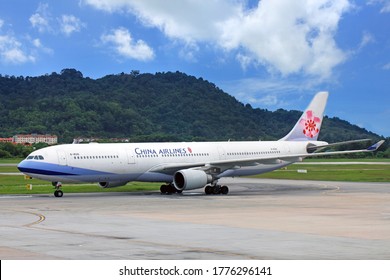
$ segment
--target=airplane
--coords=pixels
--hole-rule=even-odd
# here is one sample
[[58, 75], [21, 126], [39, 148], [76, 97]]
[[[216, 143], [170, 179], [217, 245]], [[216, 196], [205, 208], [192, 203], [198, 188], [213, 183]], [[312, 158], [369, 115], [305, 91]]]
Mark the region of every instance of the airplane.
[[383, 144], [384, 139], [364, 150], [322, 151], [326, 148], [338, 145], [366, 141], [366, 139], [347, 141], [330, 144], [326, 142], [317, 140], [320, 131], [326, 104], [328, 97], [328, 92], [319, 92], [313, 98], [309, 105], [290, 132], [282, 138], [276, 141], [238, 141], [216, 142], [176, 142], [154, 143], [113, 143], [65, 144], [43, 148], [33, 152], [17, 165], [20, 171], [30, 177], [50, 181], [55, 188], [54, 197], [63, 197], [63, 191], [61, 190], [62, 182], [74, 183], [89, 182], [97, 182], [101, 188], [111, 188], [125, 185], [131, 181], [154, 182], [165, 182], [160, 189], [162, 194], [182, 193], [184, 191], [205, 188], [205, 194], [228, 194], [230, 188], [218, 184], [219, 179], [225, 177], [246, 176], [259, 174], [272, 171], [302, 160], [307, 157], [364, 152], [372, 152], [376, 150]]

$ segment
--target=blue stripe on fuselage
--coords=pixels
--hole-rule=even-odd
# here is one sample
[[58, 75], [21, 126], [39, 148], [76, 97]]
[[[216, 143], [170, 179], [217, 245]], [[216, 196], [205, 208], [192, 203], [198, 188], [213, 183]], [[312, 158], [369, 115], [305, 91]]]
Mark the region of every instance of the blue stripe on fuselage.
[[32, 160], [24, 160], [17, 166], [20, 171], [24, 173], [32, 174], [47, 175], [71, 176], [94, 175], [102, 175], [113, 174], [111, 173], [104, 172], [88, 169], [75, 167], [49, 163]]

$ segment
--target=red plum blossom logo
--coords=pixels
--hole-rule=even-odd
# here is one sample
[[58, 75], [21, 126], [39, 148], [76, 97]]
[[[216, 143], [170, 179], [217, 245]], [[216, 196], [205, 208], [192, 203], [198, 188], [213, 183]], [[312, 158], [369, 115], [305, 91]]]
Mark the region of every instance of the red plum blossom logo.
[[319, 127], [316, 125], [321, 123], [321, 119], [318, 117], [314, 116], [313, 112], [310, 110], [309, 109], [306, 113], [306, 118], [302, 118], [300, 121], [300, 124], [303, 128], [303, 134], [308, 137], [312, 138], [318, 134], [319, 132]]

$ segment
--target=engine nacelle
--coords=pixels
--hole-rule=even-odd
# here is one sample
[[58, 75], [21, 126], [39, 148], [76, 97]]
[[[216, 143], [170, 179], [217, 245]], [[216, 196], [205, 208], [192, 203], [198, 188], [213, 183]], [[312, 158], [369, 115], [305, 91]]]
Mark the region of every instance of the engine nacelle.
[[125, 181], [124, 182], [122, 181], [116, 181], [112, 182], [99, 182], [98, 185], [102, 188], [112, 188], [126, 185], [129, 182]]
[[184, 190], [188, 190], [201, 188], [212, 181], [212, 176], [207, 174], [203, 171], [199, 170], [188, 169], [184, 169], [178, 171], [174, 174], [173, 183], [176, 189], [180, 191]]

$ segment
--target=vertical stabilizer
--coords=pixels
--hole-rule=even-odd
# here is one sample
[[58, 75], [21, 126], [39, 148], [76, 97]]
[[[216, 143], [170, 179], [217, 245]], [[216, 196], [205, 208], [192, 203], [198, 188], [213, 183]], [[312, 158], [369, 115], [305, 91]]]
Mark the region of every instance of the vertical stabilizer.
[[309, 105], [303, 113], [299, 120], [295, 125], [293, 129], [284, 137], [279, 140], [284, 141], [305, 141], [312, 140], [316, 141], [318, 137], [320, 130], [323, 118], [323, 116], [328, 96], [328, 92], [318, 92], [314, 97]]

